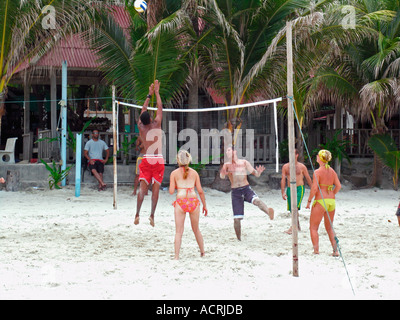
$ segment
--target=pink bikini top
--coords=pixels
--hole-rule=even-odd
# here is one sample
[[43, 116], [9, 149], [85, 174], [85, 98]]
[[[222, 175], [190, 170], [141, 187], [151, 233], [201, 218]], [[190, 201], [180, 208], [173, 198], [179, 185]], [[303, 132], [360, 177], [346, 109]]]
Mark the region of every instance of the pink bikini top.
[[188, 197], [189, 192], [192, 191], [194, 192], [194, 187], [184, 188], [180, 188], [176, 187], [177, 190], [182, 189], [180, 190], [185, 189], [186, 189], [186, 197]]

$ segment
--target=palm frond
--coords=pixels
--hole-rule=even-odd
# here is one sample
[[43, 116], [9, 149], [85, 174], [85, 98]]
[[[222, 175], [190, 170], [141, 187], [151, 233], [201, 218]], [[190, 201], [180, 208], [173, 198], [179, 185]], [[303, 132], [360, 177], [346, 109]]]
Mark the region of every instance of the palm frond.
[[101, 69], [104, 73], [107, 80], [117, 86], [119, 90], [129, 93], [133, 90], [134, 68], [131, 62], [133, 51], [132, 45], [122, 28], [107, 11], [100, 11], [96, 13], [96, 23], [91, 32], [86, 33], [86, 38], [91, 45], [92, 49], [98, 53]]

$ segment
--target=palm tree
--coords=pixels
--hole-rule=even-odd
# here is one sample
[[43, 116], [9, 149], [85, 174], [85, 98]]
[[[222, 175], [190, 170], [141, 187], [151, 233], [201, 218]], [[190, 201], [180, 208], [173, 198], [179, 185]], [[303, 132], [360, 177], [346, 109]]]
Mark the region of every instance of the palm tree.
[[[206, 18], [210, 27], [215, 29], [214, 36], [215, 42], [202, 52], [202, 58], [204, 62], [202, 69], [206, 74], [206, 84], [216, 89], [225, 97], [226, 105], [239, 105], [244, 102], [253, 99], [266, 99], [286, 95], [286, 68], [285, 23], [287, 19], [292, 19], [295, 31], [294, 37], [305, 39], [305, 30], [319, 24], [321, 13], [313, 11], [328, 1], [320, 1], [311, 8], [310, 1], [286, 1], [282, 0], [276, 1], [269, 0], [251, 1], [232, 1], [204, 0], [205, 5], [208, 9]], [[296, 106], [302, 115], [303, 95], [308, 91], [301, 87], [303, 81], [302, 77], [307, 76], [310, 72], [305, 68], [310, 64], [298, 63], [298, 77], [295, 84], [295, 92]], [[239, 108], [227, 112], [227, 125], [229, 129], [240, 128], [243, 109]]]
[[[190, 20], [186, 12], [177, 5], [177, 1], [168, 1], [168, 6], [160, 6], [160, 2], [153, 2], [157, 4], [157, 8], [150, 7], [148, 13], [140, 14], [135, 11], [129, 1], [125, 4], [125, 10], [129, 13], [131, 24], [128, 30], [129, 37], [108, 11], [97, 11], [95, 17], [95, 26], [88, 35], [93, 49], [97, 50], [100, 57], [101, 68], [109, 82], [114, 83], [125, 98], [137, 101], [143, 101], [147, 95], [149, 86], [157, 78], [161, 83], [160, 93], [166, 103], [183, 95], [184, 85], [188, 75], [186, 64], [189, 50], [188, 31]], [[153, 21], [155, 17], [162, 20], [155, 25], [151, 27], [147, 21]], [[154, 10], [159, 10], [163, 12], [156, 14]]]
[[7, 87], [12, 77], [16, 73], [23, 63], [31, 61], [40, 57], [46, 52], [59, 40], [73, 30], [78, 30], [90, 21], [90, 7], [84, 0], [73, 0], [69, 1], [57, 0], [26, 1], [22, 0], [2, 0], [0, 3], [0, 130], [1, 128], [1, 119], [5, 112], [4, 101], [7, 95]]
[[[337, 50], [336, 54], [331, 56], [329, 62], [316, 71], [316, 79], [314, 89], [318, 88], [318, 92], [312, 98], [314, 105], [322, 101], [330, 101], [349, 110], [363, 121], [368, 120], [373, 125], [371, 135], [381, 134], [387, 131], [385, 120], [390, 118], [392, 114], [398, 110], [400, 98], [399, 73], [400, 49], [400, 10], [397, 1], [376, 1], [358, 0], [353, 3], [356, 10], [356, 28], [348, 30], [348, 35], [360, 38], [352, 43], [345, 41], [337, 41], [333, 46]], [[381, 164], [375, 154], [374, 159], [374, 172], [371, 186], [381, 184]]]

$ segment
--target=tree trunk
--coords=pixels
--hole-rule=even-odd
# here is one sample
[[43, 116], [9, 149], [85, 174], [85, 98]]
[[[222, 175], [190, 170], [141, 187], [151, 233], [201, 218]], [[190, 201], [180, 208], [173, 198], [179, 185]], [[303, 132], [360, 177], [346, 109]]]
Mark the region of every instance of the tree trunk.
[[298, 160], [299, 162], [304, 163], [304, 143], [303, 141], [301, 132], [299, 127], [296, 123], [295, 127], [296, 129], [296, 149], [298, 150], [299, 154]]
[[0, 145], [1, 143], [1, 134], [2, 122], [2, 118], [4, 114], [5, 116], [5, 103], [4, 105], [5, 99], [5, 93], [0, 93]]
[[[189, 88], [188, 105], [189, 103], [188, 108], [191, 109], [197, 109], [199, 106], [198, 92], [199, 84], [198, 73], [195, 69], [192, 72], [192, 82]], [[186, 118], [187, 124], [187, 128], [189, 128], [194, 129], [197, 133], [199, 130], [199, 124], [198, 119], [199, 121], [199, 114], [197, 113], [191, 112], [187, 114]]]
[[159, 21], [160, 16], [161, 18], [162, 11], [164, 7], [164, 0], [155, 0], [151, 1], [148, 1], [147, 14], [147, 19], [148, 31], [152, 29], [155, 25], [156, 26]]
[[373, 168], [372, 179], [368, 187], [381, 187], [382, 183], [382, 176], [383, 166], [381, 161], [377, 155], [375, 153], [374, 155], [374, 163]]
[[20, 172], [18, 171], [13, 171], [9, 170], [7, 171], [6, 182], [6, 191], [20, 191]]

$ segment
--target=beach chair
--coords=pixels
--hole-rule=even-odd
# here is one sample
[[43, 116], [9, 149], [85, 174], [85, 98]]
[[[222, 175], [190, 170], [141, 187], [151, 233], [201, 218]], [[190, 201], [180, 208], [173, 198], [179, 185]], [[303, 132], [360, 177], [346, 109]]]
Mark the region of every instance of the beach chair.
[[8, 138], [6, 144], [5, 150], [0, 150], [0, 165], [5, 164], [14, 164], [15, 162], [15, 148], [17, 137], [13, 137], [15, 138]]

